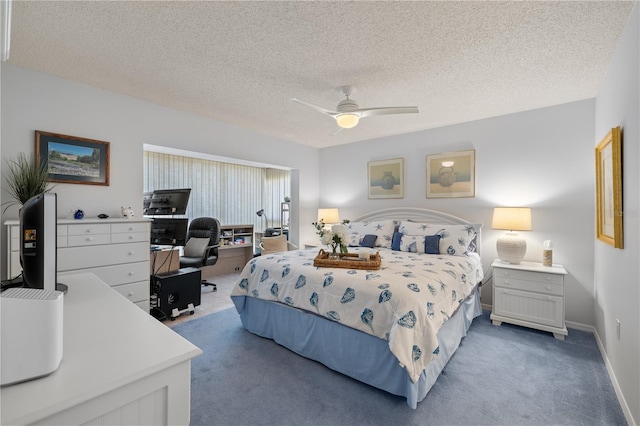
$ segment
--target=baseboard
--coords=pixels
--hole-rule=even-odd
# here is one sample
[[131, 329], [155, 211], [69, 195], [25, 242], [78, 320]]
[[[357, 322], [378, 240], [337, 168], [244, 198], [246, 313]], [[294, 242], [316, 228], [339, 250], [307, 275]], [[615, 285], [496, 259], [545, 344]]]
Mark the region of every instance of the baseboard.
[[617, 380], [615, 373], [609, 360], [603, 344], [595, 327], [579, 323], [569, 322], [567, 320], [566, 324], [567, 328], [571, 328], [584, 331], [591, 332], [594, 336], [599, 349], [602, 356], [609, 376], [620, 404], [626, 420], [629, 426], [638, 426], [632, 415], [628, 405]]

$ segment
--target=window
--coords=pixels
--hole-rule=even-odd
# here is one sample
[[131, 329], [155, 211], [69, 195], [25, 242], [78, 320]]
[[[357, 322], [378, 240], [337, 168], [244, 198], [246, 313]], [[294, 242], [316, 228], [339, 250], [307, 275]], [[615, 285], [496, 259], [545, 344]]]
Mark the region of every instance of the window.
[[253, 224], [257, 231], [264, 228], [264, 219], [256, 215], [257, 211], [264, 209], [270, 227], [280, 227], [280, 204], [290, 193], [290, 171], [272, 168], [264, 168], [149, 151], [144, 150], [144, 192], [150, 192], [157, 189], [191, 188], [191, 194], [186, 214], [189, 218], [204, 217], [215, 217], [223, 224]]

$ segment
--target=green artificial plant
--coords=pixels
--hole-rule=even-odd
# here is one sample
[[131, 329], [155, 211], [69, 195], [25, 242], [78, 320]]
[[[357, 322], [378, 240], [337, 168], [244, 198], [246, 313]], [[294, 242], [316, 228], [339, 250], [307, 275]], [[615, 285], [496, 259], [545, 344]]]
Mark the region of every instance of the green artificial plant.
[[2, 204], [8, 204], [5, 209], [14, 204], [19, 203], [22, 205], [33, 196], [50, 191], [48, 179], [48, 167], [42, 164], [38, 164], [34, 159], [29, 157], [25, 153], [20, 153], [16, 159], [11, 160], [7, 160], [7, 164], [6, 173], [4, 177], [8, 187], [9, 194], [16, 200], [11, 202]]

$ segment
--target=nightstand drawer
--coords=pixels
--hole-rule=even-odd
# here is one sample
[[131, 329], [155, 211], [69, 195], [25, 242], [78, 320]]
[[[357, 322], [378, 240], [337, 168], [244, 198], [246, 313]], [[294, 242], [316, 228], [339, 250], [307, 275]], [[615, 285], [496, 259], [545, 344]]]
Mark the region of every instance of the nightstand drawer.
[[517, 279], [498, 277], [494, 279], [494, 285], [498, 288], [517, 289], [539, 293], [551, 295], [563, 296], [564, 295], [562, 282], [558, 283], [544, 282], [540, 282]]
[[563, 298], [558, 296], [543, 295], [523, 291], [500, 288], [494, 288], [494, 306], [493, 313], [500, 316], [512, 318], [534, 323], [560, 328], [564, 327], [564, 311]]
[[563, 275], [550, 273], [520, 270], [516, 270], [503, 268], [494, 268], [495, 276], [500, 278], [533, 281], [554, 284], [563, 284]]

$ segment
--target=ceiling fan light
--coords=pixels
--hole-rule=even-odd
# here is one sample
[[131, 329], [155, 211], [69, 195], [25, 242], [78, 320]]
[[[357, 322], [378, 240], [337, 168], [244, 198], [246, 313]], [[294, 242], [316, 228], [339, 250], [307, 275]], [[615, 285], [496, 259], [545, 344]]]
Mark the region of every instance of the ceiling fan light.
[[349, 113], [344, 113], [337, 116], [336, 119], [338, 125], [343, 128], [351, 128], [355, 127], [358, 123], [359, 121], [359, 117], [357, 114]]

